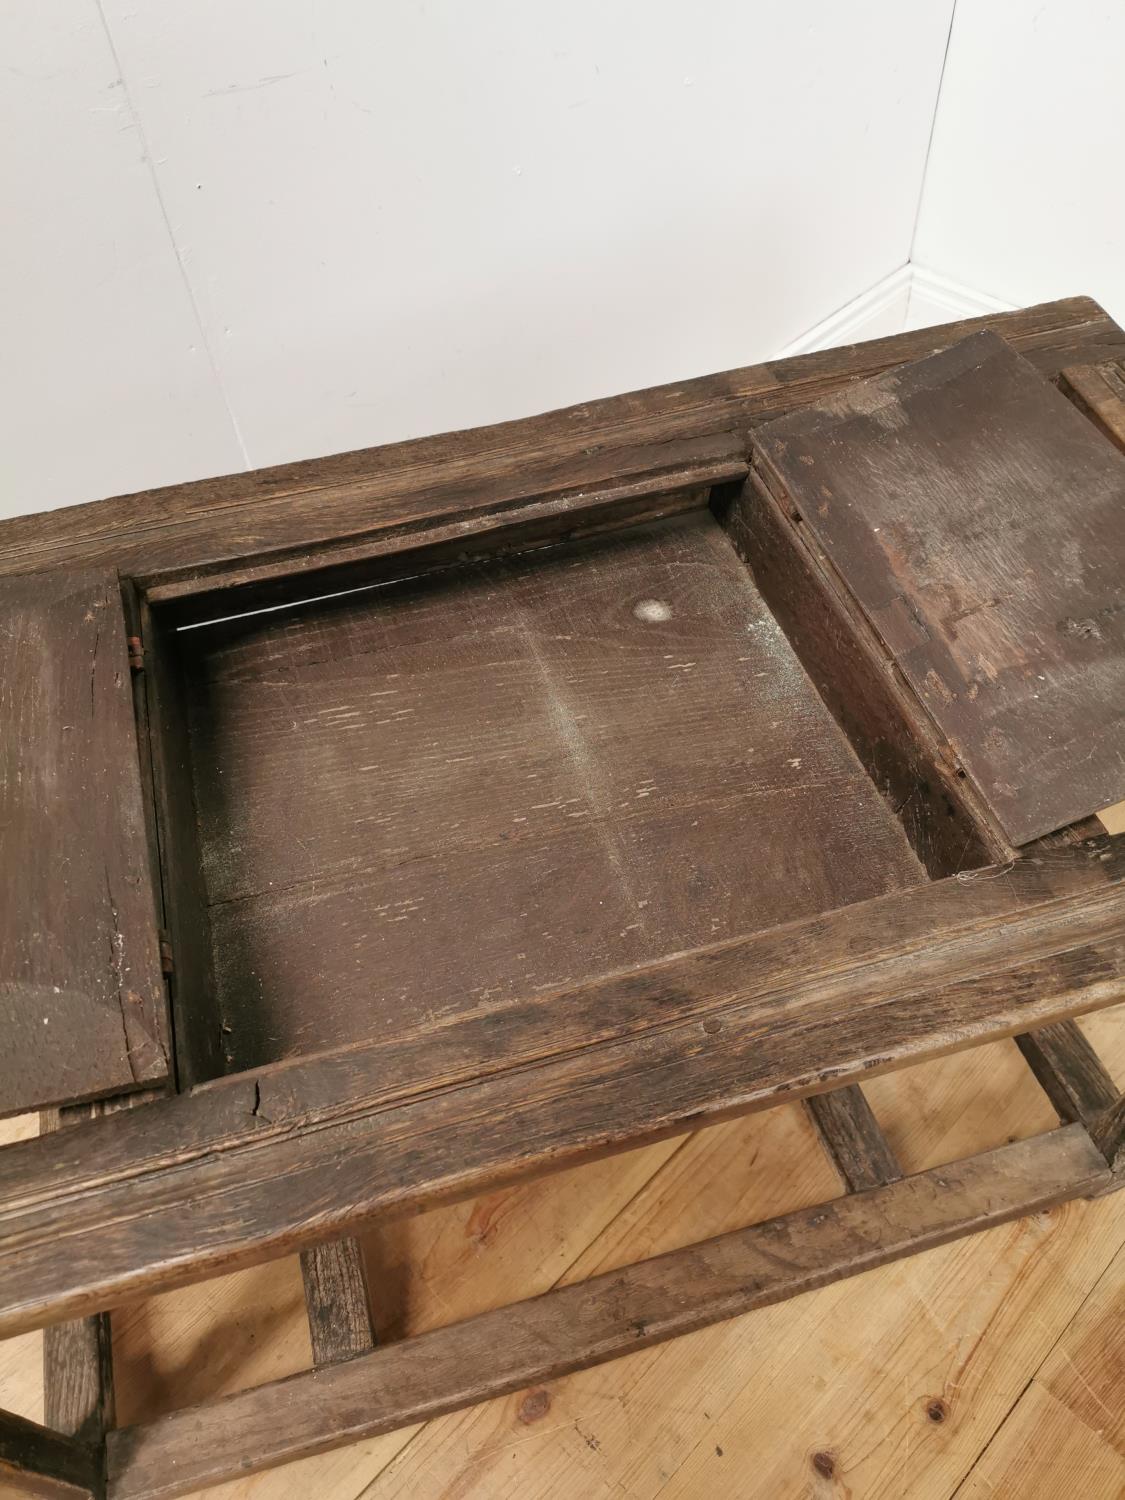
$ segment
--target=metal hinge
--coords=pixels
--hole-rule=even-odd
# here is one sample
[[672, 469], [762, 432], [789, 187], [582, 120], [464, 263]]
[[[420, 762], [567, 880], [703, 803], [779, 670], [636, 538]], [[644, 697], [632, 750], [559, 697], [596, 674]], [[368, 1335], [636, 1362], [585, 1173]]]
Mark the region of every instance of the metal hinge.
[[127, 637], [129, 667], [134, 671], [138, 672], [144, 670], [144, 649], [142, 639], [139, 635], [132, 635]]
[[159, 948], [162, 972], [166, 977], [174, 974], [174, 961], [172, 945], [167, 931], [161, 930], [159, 937]]

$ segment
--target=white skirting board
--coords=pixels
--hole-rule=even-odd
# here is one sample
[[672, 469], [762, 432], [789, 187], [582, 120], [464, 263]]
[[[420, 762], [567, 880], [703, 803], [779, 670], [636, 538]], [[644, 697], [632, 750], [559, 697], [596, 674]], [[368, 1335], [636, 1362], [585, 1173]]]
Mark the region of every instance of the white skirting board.
[[964, 318], [1013, 309], [1013, 304], [961, 284], [923, 266], [906, 263], [811, 328], [780, 351], [779, 358], [880, 337]]

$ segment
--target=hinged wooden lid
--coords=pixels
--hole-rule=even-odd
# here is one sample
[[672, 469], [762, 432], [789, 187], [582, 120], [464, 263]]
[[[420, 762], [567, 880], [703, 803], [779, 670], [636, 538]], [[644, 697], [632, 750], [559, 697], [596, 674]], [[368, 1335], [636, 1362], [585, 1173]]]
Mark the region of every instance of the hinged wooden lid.
[[939, 354], [866, 381], [756, 431], [756, 461], [766, 483], [801, 522], [809, 545], [852, 595], [1013, 843], [1022, 844], [1125, 798], [1125, 458], [1084, 415], [995, 334], [984, 330]]
[[111, 569], [18, 576], [0, 582], [0, 1116], [117, 1093], [163, 1081], [168, 1075], [169, 1032], [142, 795], [124, 614], [117, 576]]

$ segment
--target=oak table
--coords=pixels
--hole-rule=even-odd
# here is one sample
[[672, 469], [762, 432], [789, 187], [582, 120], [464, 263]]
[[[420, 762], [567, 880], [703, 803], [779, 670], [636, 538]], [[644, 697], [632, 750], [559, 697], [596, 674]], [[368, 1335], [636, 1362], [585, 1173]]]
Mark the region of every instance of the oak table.
[[[1120, 1185], [1125, 1105], [1074, 1016], [1125, 999], [1125, 844], [1091, 817], [1124, 794], [1124, 465], [1112, 397], [1125, 335], [1089, 300], [1075, 300], [717, 376], [505, 425], [88, 505], [0, 524], [0, 817], [7, 888], [0, 924], [0, 1111], [50, 1110], [49, 1131], [0, 1151], [0, 1333], [47, 1325], [47, 1426], [0, 1419], [0, 1463], [47, 1495], [173, 1496], [528, 1386], [1074, 1197]], [[355, 1233], [378, 1221], [803, 1097], [845, 1195], [415, 1337], [378, 1344]], [[115, 1306], [300, 1249], [315, 1368], [132, 1427], [114, 1426], [108, 1318]], [[1014, 1034], [1060, 1128], [928, 1170], [904, 1172], [860, 1084], [905, 1065]]]

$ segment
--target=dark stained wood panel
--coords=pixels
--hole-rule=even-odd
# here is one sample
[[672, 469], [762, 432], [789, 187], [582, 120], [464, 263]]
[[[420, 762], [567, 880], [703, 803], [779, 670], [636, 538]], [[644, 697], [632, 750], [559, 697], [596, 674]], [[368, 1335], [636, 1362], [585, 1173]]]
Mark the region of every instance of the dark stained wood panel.
[[0, 1115], [135, 1089], [165, 1079], [168, 1071], [167, 1019], [143, 806], [124, 616], [116, 573], [101, 570], [10, 579], [0, 583], [0, 925]]
[[228, 1068], [241, 1069], [348, 1041], [399, 1034], [458, 1011], [482, 1009], [925, 881], [903, 829], [865, 774], [721, 529], [705, 511], [632, 531], [490, 564], [466, 566], [333, 602], [180, 633], [186, 654], [195, 656], [189, 707], [204, 870]]
[[851, 592], [1013, 842], [1020, 845], [1125, 797], [1125, 460], [1084, 416], [996, 334], [983, 330], [941, 354], [850, 388], [758, 430], [761, 460], [767, 482], [800, 516], [813, 548], [820, 549]]
[[370, 1351], [377, 1343], [362, 1248], [353, 1237], [312, 1247], [302, 1252], [300, 1259], [313, 1360], [317, 1366], [338, 1362]]
[[812, 1096], [805, 1103], [823, 1145], [849, 1191], [858, 1192], [894, 1181], [903, 1175], [888, 1141], [858, 1085], [849, 1086]]

